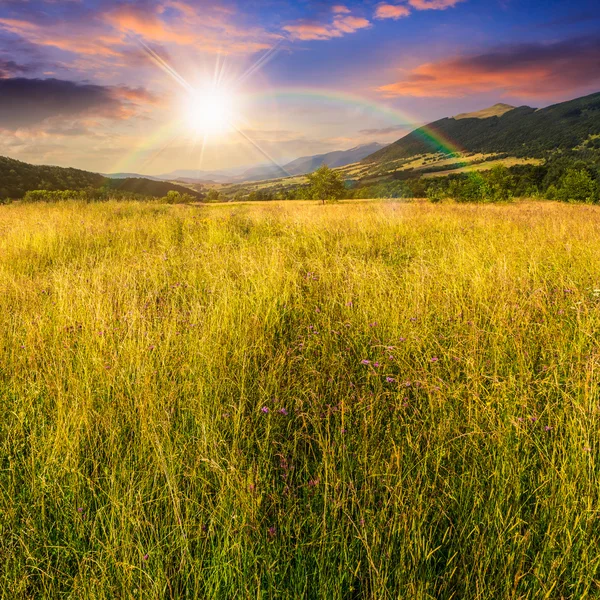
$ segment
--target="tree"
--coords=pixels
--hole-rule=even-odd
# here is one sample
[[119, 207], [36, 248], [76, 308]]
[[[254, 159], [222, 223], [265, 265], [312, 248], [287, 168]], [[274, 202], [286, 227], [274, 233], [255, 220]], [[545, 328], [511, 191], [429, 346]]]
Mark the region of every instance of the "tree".
[[591, 203], [597, 201], [598, 192], [597, 185], [586, 169], [574, 169], [572, 168], [567, 170], [561, 180], [561, 184], [557, 195], [559, 200], [570, 202], [580, 202]]
[[214, 188], [211, 188], [208, 192], [205, 198], [207, 202], [217, 202], [221, 200], [221, 193], [218, 189]]
[[324, 205], [326, 201], [338, 200], [342, 198], [346, 192], [344, 181], [340, 173], [331, 169], [326, 165], [322, 165], [319, 169], [307, 176], [309, 182], [308, 197], [317, 200], [321, 200]]

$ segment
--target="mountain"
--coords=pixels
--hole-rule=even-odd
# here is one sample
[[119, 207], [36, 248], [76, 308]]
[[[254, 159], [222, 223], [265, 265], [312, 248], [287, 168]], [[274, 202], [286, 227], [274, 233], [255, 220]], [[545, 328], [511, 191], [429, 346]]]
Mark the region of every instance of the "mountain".
[[289, 163], [284, 167], [286, 171], [293, 175], [309, 173], [317, 169], [322, 165], [326, 165], [332, 168], [342, 167], [359, 161], [373, 153], [386, 147], [385, 145], [377, 143], [371, 143], [357, 146], [348, 150], [342, 151], [336, 151], [325, 154], [309, 157], [303, 157]]
[[160, 181], [163, 179], [147, 175], [143, 175], [135, 173], [111, 173], [109, 174], [103, 174], [103, 176], [112, 179], [141, 179], [139, 178], [147, 179], [155, 181]]
[[262, 165], [255, 167], [253, 167], [245, 171], [235, 179], [237, 182], [258, 181], [281, 178], [287, 177], [293, 175], [283, 167], [271, 164], [272, 165]]
[[210, 171], [196, 170], [189, 170], [181, 169], [157, 176], [160, 180], [173, 181], [179, 181], [187, 183], [202, 183], [207, 182], [230, 183], [234, 182], [237, 176], [244, 172], [247, 167], [242, 168], [236, 168]]
[[23, 197], [27, 191], [38, 190], [58, 191], [62, 190], [111, 189], [154, 197], [163, 197], [170, 191], [176, 191], [189, 194], [199, 199], [203, 196], [189, 188], [166, 182], [153, 180], [148, 178], [111, 178], [98, 174], [77, 169], [52, 166], [33, 165], [5, 157], [0, 157], [0, 199], [7, 198], [18, 199]]
[[517, 107], [502, 103], [498, 103], [488, 108], [469, 113], [462, 113], [453, 117], [456, 120], [471, 118], [477, 118], [482, 119], [497, 116], [499, 117], [512, 110]]
[[[477, 113], [473, 113], [439, 120], [416, 130], [383, 149], [365, 158], [363, 163], [383, 163], [434, 152], [455, 153], [441, 140], [450, 140], [453, 146], [464, 152], [481, 153], [505, 153], [519, 157], [543, 157], [548, 151], [572, 149], [586, 141], [590, 136], [600, 134], [600, 92], [591, 95], [539, 109], [523, 106], [516, 108], [508, 107], [506, 112], [498, 111], [498, 105]], [[486, 112], [503, 113], [484, 117]]]
[[340, 151], [334, 151], [329, 153], [311, 156], [302, 157], [292, 161], [280, 167], [276, 165], [271, 165], [261, 166], [249, 169], [243, 173], [237, 178], [239, 182], [250, 181], [256, 181], [279, 178], [288, 176], [301, 175], [313, 172], [323, 165], [333, 168], [346, 166], [360, 161], [371, 154], [385, 147], [385, 145], [377, 143], [370, 143], [357, 146], [348, 150]]

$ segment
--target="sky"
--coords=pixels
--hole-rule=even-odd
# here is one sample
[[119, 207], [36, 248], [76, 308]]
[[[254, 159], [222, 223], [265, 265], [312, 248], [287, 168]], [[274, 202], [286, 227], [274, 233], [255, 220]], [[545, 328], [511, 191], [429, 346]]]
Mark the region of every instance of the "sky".
[[33, 163], [75, 167], [103, 173], [128, 172], [157, 175], [184, 170], [241, 170], [252, 165], [273, 162], [281, 164], [300, 156], [318, 154], [372, 142], [391, 143], [422, 123], [500, 103], [540, 107], [600, 91], [600, 1], [594, 0], [351, 0], [337, 2], [262, 0], [0, 0], [0, 155]]

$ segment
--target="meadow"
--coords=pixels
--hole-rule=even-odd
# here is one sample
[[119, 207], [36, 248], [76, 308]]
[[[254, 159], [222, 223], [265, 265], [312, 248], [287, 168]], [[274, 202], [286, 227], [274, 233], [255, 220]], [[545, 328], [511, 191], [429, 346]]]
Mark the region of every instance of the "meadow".
[[0, 598], [110, 598], [547, 599], [600, 597], [600, 206], [543, 202], [485, 204], [350, 201], [326, 206], [297, 202], [215, 205], [168, 205], [132, 202], [0, 205]]

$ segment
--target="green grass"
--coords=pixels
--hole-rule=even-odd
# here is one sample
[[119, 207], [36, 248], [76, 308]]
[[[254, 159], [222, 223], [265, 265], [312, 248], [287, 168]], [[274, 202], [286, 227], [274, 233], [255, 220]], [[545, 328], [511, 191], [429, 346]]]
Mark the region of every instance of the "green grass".
[[520, 599], [599, 598], [600, 303], [600, 207], [531, 203], [498, 206], [356, 202], [322, 207], [306, 203], [217, 206], [169, 206], [132, 203], [0, 206], [0, 598], [131, 598]]

